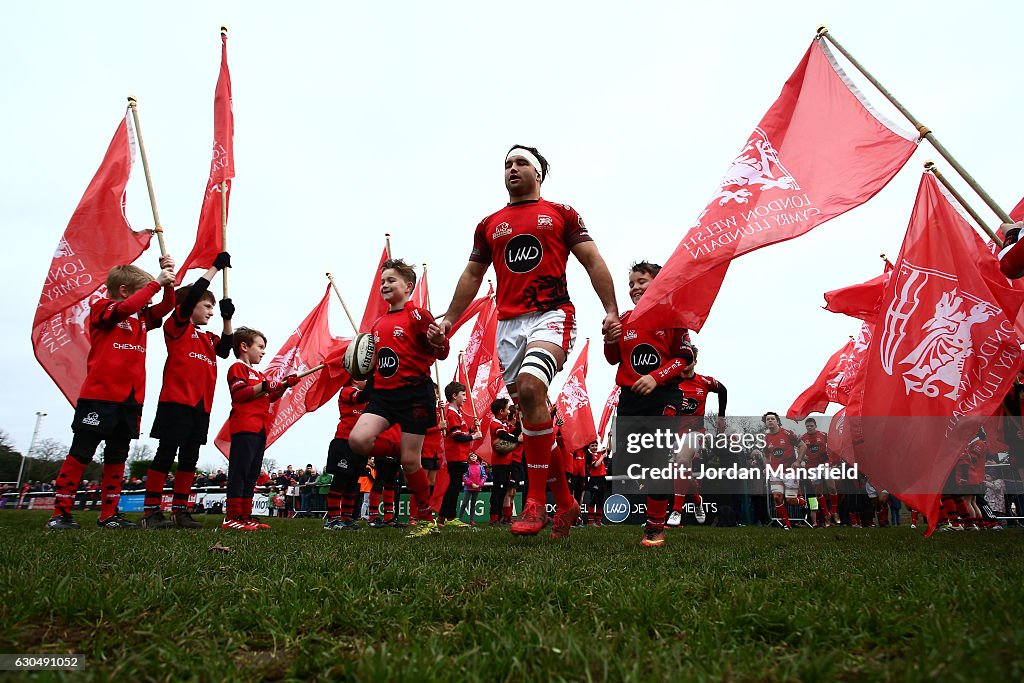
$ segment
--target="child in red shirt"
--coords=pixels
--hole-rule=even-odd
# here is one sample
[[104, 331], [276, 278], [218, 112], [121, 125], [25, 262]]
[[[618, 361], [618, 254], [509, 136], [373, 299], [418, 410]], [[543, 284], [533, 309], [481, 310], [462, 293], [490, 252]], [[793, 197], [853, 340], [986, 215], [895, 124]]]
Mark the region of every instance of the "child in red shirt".
[[[120, 516], [117, 511], [123, 475], [131, 440], [138, 438], [145, 392], [146, 332], [160, 327], [162, 319], [173, 309], [173, 259], [166, 255], [160, 259], [161, 270], [156, 279], [138, 267], [129, 265], [116, 266], [109, 271], [106, 282], [107, 297], [93, 303], [89, 316], [90, 349], [87, 362], [87, 374], [79, 394], [72, 426], [74, 434], [73, 441], [56, 481], [54, 514], [47, 523], [48, 530], [80, 529], [71, 514], [77, 489], [85, 467], [92, 459], [100, 442], [105, 442], [101, 487], [102, 491], [101, 510], [97, 525], [103, 528], [139, 528], [136, 524]], [[164, 297], [158, 305], [148, 306], [149, 302], [162, 288]]]
[[261, 362], [266, 350], [267, 339], [263, 333], [246, 327], [240, 327], [233, 333], [233, 351], [238, 360], [228, 371], [227, 380], [230, 388], [232, 404], [229, 420], [231, 439], [226, 495], [226, 515], [221, 528], [239, 530], [252, 530], [269, 529], [270, 526], [259, 522], [252, 516], [253, 490], [262, 465], [268, 428], [271, 422], [270, 404], [282, 397], [286, 390], [299, 382], [297, 375], [290, 375], [279, 381], [270, 380], [253, 366]]
[[[212, 267], [192, 285], [179, 288], [175, 293], [176, 307], [163, 327], [168, 354], [164, 369], [164, 379], [151, 436], [160, 440], [153, 462], [147, 472], [142, 524], [146, 529], [177, 528], [202, 528], [202, 524], [192, 519], [188, 509], [188, 500], [195, 474], [200, 448], [207, 440], [217, 373], [216, 357], [227, 358], [232, 346], [232, 328], [230, 320], [235, 309], [230, 299], [220, 301], [221, 316], [224, 322], [222, 336], [198, 329], [212, 318], [216, 299], [208, 289], [213, 278], [223, 268], [230, 267], [230, 255], [223, 251], [216, 258]], [[174, 481], [171, 519], [165, 518], [161, 509], [161, 499], [167, 476], [176, 457], [179, 463]]]

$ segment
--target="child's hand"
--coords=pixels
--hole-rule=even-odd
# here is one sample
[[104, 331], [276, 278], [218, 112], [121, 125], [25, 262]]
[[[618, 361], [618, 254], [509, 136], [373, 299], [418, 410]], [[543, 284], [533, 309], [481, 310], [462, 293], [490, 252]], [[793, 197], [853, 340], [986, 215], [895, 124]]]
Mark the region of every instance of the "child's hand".
[[174, 273], [172, 268], [164, 268], [159, 273], [156, 280], [161, 286], [165, 286], [172, 285], [174, 281]]
[[169, 253], [160, 257], [159, 261], [159, 265], [161, 270], [167, 269], [174, 270], [176, 265], [174, 260]]

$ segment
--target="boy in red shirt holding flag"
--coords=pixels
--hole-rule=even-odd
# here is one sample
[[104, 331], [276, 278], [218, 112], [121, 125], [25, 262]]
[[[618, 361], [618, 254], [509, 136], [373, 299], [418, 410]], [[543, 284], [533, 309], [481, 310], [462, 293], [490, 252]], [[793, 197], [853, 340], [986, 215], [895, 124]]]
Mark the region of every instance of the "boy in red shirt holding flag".
[[[176, 306], [163, 328], [168, 354], [164, 369], [164, 379], [151, 436], [159, 440], [154, 460], [147, 472], [142, 525], [149, 530], [173, 527], [195, 529], [203, 526], [189, 515], [188, 502], [201, 446], [207, 442], [210, 416], [216, 383], [216, 357], [227, 358], [232, 348], [232, 327], [230, 321], [235, 309], [230, 299], [220, 301], [220, 309], [224, 324], [221, 336], [197, 329], [211, 320], [216, 300], [208, 289], [213, 278], [219, 271], [230, 266], [230, 255], [223, 251], [216, 258], [212, 267], [192, 285], [179, 288], [175, 293]], [[166, 479], [176, 456], [179, 466], [175, 474], [171, 519], [165, 518], [161, 510], [161, 498]]]
[[[159, 327], [174, 305], [174, 261], [167, 255], [160, 259], [161, 270], [156, 279], [138, 267], [130, 265], [116, 266], [109, 271], [106, 282], [107, 297], [92, 304], [89, 316], [90, 349], [87, 362], [87, 374], [80, 391], [72, 427], [74, 434], [73, 441], [56, 481], [54, 514], [47, 523], [48, 530], [80, 529], [71, 514], [77, 489], [85, 467], [92, 459], [100, 442], [105, 442], [100, 519], [96, 523], [102, 528], [139, 528], [136, 524], [120, 516], [118, 510], [123, 475], [131, 440], [138, 438], [145, 392], [146, 332]], [[162, 288], [164, 297], [159, 304], [149, 307], [149, 302]]]
[[260, 363], [266, 351], [267, 338], [263, 333], [246, 327], [240, 327], [233, 334], [233, 352], [239, 360], [229, 368], [227, 376], [232, 402], [229, 424], [231, 439], [226, 495], [226, 514], [221, 528], [246, 531], [267, 529], [271, 526], [259, 522], [252, 516], [253, 492], [256, 480], [262, 467], [268, 429], [272, 421], [270, 404], [281, 398], [286, 390], [298, 383], [299, 378], [294, 374], [277, 381], [268, 379], [264, 374], [252, 367]]

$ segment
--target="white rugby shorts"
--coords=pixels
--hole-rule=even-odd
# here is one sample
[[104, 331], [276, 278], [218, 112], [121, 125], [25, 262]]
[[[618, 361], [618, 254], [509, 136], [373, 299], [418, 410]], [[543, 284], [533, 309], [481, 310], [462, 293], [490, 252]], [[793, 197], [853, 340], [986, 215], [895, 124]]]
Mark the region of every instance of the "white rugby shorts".
[[560, 346], [568, 356], [574, 345], [577, 333], [576, 319], [573, 310], [556, 309], [550, 311], [529, 313], [505, 320], [499, 320], [497, 330], [497, 352], [504, 380], [507, 385], [515, 383], [525, 356], [527, 345], [535, 341], [544, 341]]

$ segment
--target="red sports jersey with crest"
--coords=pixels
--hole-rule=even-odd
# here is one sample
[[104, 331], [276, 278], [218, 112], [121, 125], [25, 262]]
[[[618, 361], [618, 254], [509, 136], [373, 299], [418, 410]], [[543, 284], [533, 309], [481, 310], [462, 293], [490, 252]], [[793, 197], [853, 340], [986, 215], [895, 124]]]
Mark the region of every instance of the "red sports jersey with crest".
[[126, 402], [140, 405], [144, 403], [146, 378], [145, 357], [148, 331], [160, 327], [162, 318], [173, 309], [173, 290], [156, 306], [145, 306], [162, 287], [155, 280], [124, 300], [99, 299], [91, 307], [89, 318], [89, 332], [91, 344], [87, 360], [87, 374], [79, 393], [79, 398], [115, 402]]
[[164, 324], [164, 337], [168, 355], [164, 368], [160, 402], [170, 402], [201, 408], [208, 415], [211, 411], [216, 382], [216, 356], [215, 349], [220, 337], [210, 332], [198, 330], [188, 317], [181, 321], [176, 312]]
[[679, 386], [684, 396], [682, 406], [683, 415], [687, 417], [684, 423], [684, 427], [694, 431], [704, 431], [704, 418], [706, 410], [706, 404], [709, 393], [721, 393], [721, 384], [713, 377], [697, 374], [695, 376], [681, 379]]
[[622, 335], [617, 343], [604, 345], [605, 356], [609, 363], [618, 366], [615, 378], [616, 385], [628, 389], [642, 376], [650, 374], [660, 386], [678, 383], [678, 377], [693, 360], [688, 331], [683, 328], [663, 330], [644, 330], [633, 327], [629, 323], [631, 311], [621, 314]]
[[[590, 476], [606, 476], [607, 472], [606, 461], [603, 459], [607, 452], [599, 450], [597, 452], [589, 453], [589, 468]], [[594, 464], [600, 459], [601, 459], [600, 464]]]
[[429, 428], [425, 432], [421, 455], [426, 458], [441, 458], [442, 454], [442, 442], [441, 425], [443, 421], [443, 409], [439, 405], [436, 409], [437, 421], [437, 425]]
[[[515, 428], [511, 423], [494, 418], [491, 424], [490, 431], [490, 435], [491, 439], [500, 439], [512, 441], [517, 439], [511, 438]], [[492, 465], [509, 465], [512, 461], [512, 451], [505, 454], [500, 454], [492, 448]]]
[[227, 375], [227, 381], [232, 394], [232, 405], [229, 417], [229, 429], [231, 434], [243, 432], [252, 432], [257, 433], [269, 429], [271, 422], [270, 406], [271, 402], [269, 393], [265, 392], [257, 398], [247, 401], [236, 401], [233, 394], [237, 389], [256, 386], [265, 381], [266, 377], [263, 373], [238, 360], [229, 369]]
[[765, 453], [768, 459], [768, 464], [775, 468], [781, 465], [788, 467], [794, 464], [796, 455], [795, 447], [801, 443], [800, 438], [791, 431], [783, 428], [775, 434], [765, 433], [766, 448]]
[[467, 462], [469, 453], [471, 441], [458, 441], [453, 438], [457, 435], [467, 436], [470, 434], [468, 426], [460, 411], [449, 404], [445, 410], [445, 418], [447, 425], [447, 433], [444, 440], [445, 446], [445, 454], [447, 462]]
[[482, 220], [477, 226], [470, 261], [494, 265], [497, 281], [496, 302], [499, 320], [504, 320], [528, 313], [566, 308], [573, 310], [567, 289], [566, 266], [571, 247], [592, 240], [582, 219], [572, 207], [547, 201], [542, 198], [509, 205]]
[[821, 431], [817, 431], [812, 434], [808, 433], [803, 434], [800, 438], [807, 445], [807, 465], [812, 468], [828, 462], [827, 439], [827, 434]]
[[443, 350], [435, 349], [427, 340], [426, 332], [433, 319], [430, 312], [407, 302], [401, 310], [389, 312], [377, 319], [372, 328], [377, 356], [377, 366], [373, 380], [373, 390], [386, 390], [424, 385], [430, 382], [429, 372], [435, 358], [441, 360], [447, 358], [449, 349], [447, 339]]
[[346, 386], [340, 391], [338, 403], [340, 417], [334, 438], [348, 439], [356, 423], [367, 405], [369, 401], [361, 401], [360, 390], [354, 386]]

